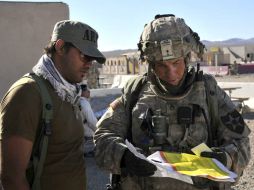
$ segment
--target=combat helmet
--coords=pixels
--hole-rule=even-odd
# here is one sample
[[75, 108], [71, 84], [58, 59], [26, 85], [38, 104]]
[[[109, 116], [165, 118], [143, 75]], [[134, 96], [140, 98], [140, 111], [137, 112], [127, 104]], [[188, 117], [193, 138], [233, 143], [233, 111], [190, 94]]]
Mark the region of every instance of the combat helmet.
[[200, 41], [198, 34], [192, 31], [190, 27], [186, 25], [184, 19], [176, 17], [172, 14], [167, 14], [165, 15], [156, 15], [154, 20], [147, 24], [145, 26], [140, 38], [138, 45], [139, 50], [141, 59], [145, 59], [149, 62], [163, 61], [177, 58], [181, 57], [185, 57], [189, 55], [192, 50], [197, 56], [201, 58], [204, 51], [204, 45]]

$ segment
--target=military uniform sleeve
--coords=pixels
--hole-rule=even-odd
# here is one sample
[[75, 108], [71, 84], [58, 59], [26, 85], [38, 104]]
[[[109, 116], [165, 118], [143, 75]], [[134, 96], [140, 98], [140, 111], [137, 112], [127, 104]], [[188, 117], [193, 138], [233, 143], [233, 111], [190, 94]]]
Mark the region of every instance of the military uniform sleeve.
[[236, 109], [229, 96], [218, 86], [216, 86], [216, 94], [218, 99], [219, 125], [217, 132], [217, 137], [218, 146], [224, 150], [227, 154], [228, 159], [228, 163], [227, 167], [238, 174], [238, 180], [242, 173], [247, 165], [250, 159], [250, 149], [249, 138], [250, 130], [244, 121], [242, 116]]
[[95, 157], [97, 165], [103, 169], [105, 169], [113, 173], [120, 174], [120, 165], [123, 153], [126, 149], [125, 140], [127, 136], [128, 126], [128, 120], [127, 116], [123, 102], [122, 97], [120, 97], [113, 102], [107, 111], [98, 122], [97, 125], [98, 129], [96, 130], [94, 138], [95, 142]]
[[122, 91], [122, 96], [118, 98], [113, 102], [111, 103], [109, 108], [107, 111], [98, 122], [97, 125], [98, 128], [96, 132], [94, 137], [95, 141], [95, 153], [96, 161], [98, 166], [111, 172], [115, 174], [120, 174], [120, 166], [122, 157], [127, 147], [125, 143], [125, 139], [129, 139], [131, 134], [130, 116], [130, 112], [132, 105], [134, 102], [133, 97], [136, 92], [139, 88], [140, 80], [141, 82], [144, 76], [136, 76], [127, 81]]

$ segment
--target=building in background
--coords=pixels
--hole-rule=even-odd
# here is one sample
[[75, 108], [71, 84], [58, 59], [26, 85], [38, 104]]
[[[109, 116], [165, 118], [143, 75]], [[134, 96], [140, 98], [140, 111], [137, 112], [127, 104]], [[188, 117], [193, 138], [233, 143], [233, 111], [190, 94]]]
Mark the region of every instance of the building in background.
[[[199, 62], [203, 71], [209, 73], [213, 75], [220, 75], [248, 73], [254, 73], [254, 45], [248, 44], [248, 45], [214, 46], [209, 46], [203, 56], [202, 60], [199, 59], [196, 54], [192, 52], [190, 62], [192, 65], [196, 65], [197, 62]], [[113, 56], [108, 56], [106, 62], [99, 70], [99, 86], [103, 88], [106, 87], [110, 87], [114, 82], [115, 78], [119, 78], [119, 75], [137, 75], [141, 75], [147, 72], [147, 64], [139, 60], [139, 51], [131, 51], [129, 52]], [[128, 76], [125, 77], [128, 78]]]
[[254, 45], [250, 44], [245, 44], [247, 45], [239, 45], [223, 46], [219, 46], [209, 47], [207, 52], [204, 54], [203, 61], [203, 66], [207, 66], [208, 67], [202, 68], [208, 72], [208, 73], [218, 75], [223, 75], [227, 74], [232, 75], [239, 74], [254, 73]]
[[238, 46], [219, 46], [209, 47], [207, 52], [204, 55], [204, 62], [208, 64], [208, 65], [212, 65], [215, 66], [217, 61], [218, 66], [221, 65], [231, 65], [235, 63], [242, 64], [250, 63], [254, 61], [254, 45], [240, 45]]
[[95, 89], [100, 88], [99, 79], [99, 74], [100, 76], [99, 69], [100, 67], [101, 69], [101, 64], [100, 64], [95, 61], [94, 61], [88, 72], [88, 75], [86, 80], [85, 78], [86, 82], [84, 80], [84, 83], [86, 83], [90, 89]]
[[[0, 25], [1, 29], [0, 42], [0, 55], [1, 59], [0, 66], [0, 99], [4, 94], [13, 82], [24, 74], [30, 72], [33, 67], [43, 53], [43, 48], [47, 45], [50, 40], [52, 29], [55, 23], [60, 20], [69, 19], [69, 8], [67, 4], [60, 2], [16, 2], [0, 1]], [[249, 44], [247, 45], [225, 45], [217, 46], [215, 45], [207, 47], [207, 51], [204, 55], [201, 65], [210, 68], [206, 68], [207, 72], [211, 72], [218, 74], [247, 73], [254, 72], [254, 59], [254, 45]], [[147, 72], [147, 64], [139, 61], [139, 51], [125, 52], [115, 56], [108, 56], [105, 65], [94, 64], [89, 72], [88, 78], [85, 81], [91, 89], [107, 87], [110, 87], [116, 75], [141, 75]], [[194, 53], [191, 57], [191, 61], [194, 65], [198, 60]]]
[[1, 30], [0, 41], [0, 56], [1, 60], [0, 65], [1, 66], [0, 73], [0, 98], [2, 98], [5, 93], [13, 82], [26, 73], [31, 72], [31, 70], [43, 53], [43, 48], [47, 45], [50, 40], [53, 27], [57, 21], [62, 20], [69, 19], [69, 8], [67, 4], [60, 2], [9, 2], [0, 1], [0, 26]]

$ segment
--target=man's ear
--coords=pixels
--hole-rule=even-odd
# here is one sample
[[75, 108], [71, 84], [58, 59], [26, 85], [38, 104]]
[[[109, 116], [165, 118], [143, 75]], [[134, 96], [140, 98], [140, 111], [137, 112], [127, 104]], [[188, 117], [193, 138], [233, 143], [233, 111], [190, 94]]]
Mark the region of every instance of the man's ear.
[[58, 39], [55, 44], [55, 49], [58, 54], [63, 55], [65, 53], [64, 46], [64, 41], [62, 39]]

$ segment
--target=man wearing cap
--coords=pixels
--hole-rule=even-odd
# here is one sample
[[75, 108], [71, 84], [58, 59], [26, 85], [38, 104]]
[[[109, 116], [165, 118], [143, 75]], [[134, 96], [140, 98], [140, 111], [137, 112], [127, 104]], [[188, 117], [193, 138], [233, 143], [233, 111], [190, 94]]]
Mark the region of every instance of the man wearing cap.
[[[68, 190], [72, 189], [79, 190], [86, 190], [86, 181], [84, 160], [82, 146], [83, 146], [84, 132], [80, 111], [79, 98], [81, 94], [81, 90], [77, 83], [80, 83], [86, 75], [93, 61], [95, 60], [100, 63], [105, 62], [105, 58], [101, 52], [97, 49], [97, 44], [98, 34], [94, 29], [84, 23], [68, 20], [56, 22], [52, 35], [51, 41], [45, 49], [45, 53], [39, 60], [32, 70], [38, 76], [44, 79], [44, 82], [52, 100], [53, 110], [53, 118], [51, 122], [52, 130], [49, 140], [47, 153], [40, 179], [40, 190], [55, 190], [55, 189]], [[31, 78], [21, 79], [13, 84], [2, 100], [0, 108], [1, 112], [0, 118], [2, 127], [2, 171], [1, 176], [4, 189], [30, 189], [26, 173], [33, 146], [37, 136], [38, 129], [41, 124], [42, 103], [41, 94], [35, 81]]]
[[110, 107], [98, 122], [94, 138], [95, 142], [95, 154], [96, 162], [100, 167], [113, 173], [111, 188], [116, 189], [127, 190], [131, 189], [140, 190], [211, 190], [229, 190], [232, 182], [220, 182], [200, 177], [192, 177], [192, 182], [183, 181], [168, 177], [152, 176], [157, 169], [154, 164], [138, 157], [128, 149], [125, 140], [130, 141], [138, 151], [147, 156], [157, 151], [161, 151], [178, 154], [183, 153], [193, 154], [191, 149], [203, 143], [209, 146], [212, 152], [203, 151], [200, 156], [214, 158], [218, 160], [228, 168], [237, 174], [236, 181], [240, 178], [250, 159], [249, 129], [227, 94], [218, 86], [214, 78], [188, 65], [190, 61], [191, 53], [201, 57], [205, 46], [200, 41], [198, 34], [192, 31], [185, 23], [184, 19], [170, 15], [156, 15], [155, 19], [145, 26], [138, 45], [141, 57], [148, 65], [148, 75], [134, 78], [128, 81], [122, 92], [122, 96], [111, 103]]

